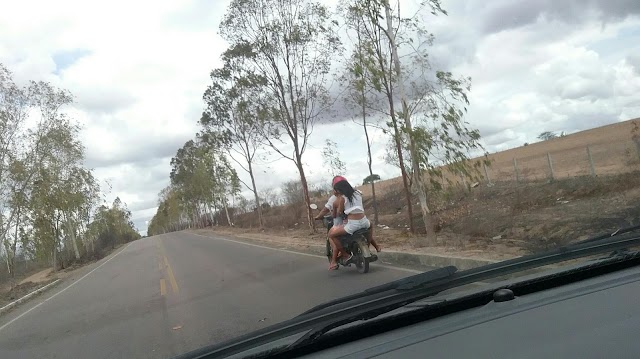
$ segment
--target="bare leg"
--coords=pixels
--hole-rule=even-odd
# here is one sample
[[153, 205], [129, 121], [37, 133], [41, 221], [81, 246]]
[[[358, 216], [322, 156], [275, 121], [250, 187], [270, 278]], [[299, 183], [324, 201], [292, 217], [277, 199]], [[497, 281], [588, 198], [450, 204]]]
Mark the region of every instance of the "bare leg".
[[342, 225], [337, 227], [333, 227], [329, 233], [330, 240], [335, 246], [337, 250], [334, 250], [330, 267], [331, 269], [337, 265], [338, 254], [338, 250], [340, 252], [344, 260], [348, 259], [349, 255], [345, 251], [340, 241], [340, 237], [341, 237], [347, 234]]
[[370, 226], [368, 231], [367, 234], [367, 238], [370, 244], [373, 245], [377, 252], [381, 252], [381, 248], [374, 239], [373, 236], [373, 226]]
[[329, 242], [331, 246], [332, 250], [332, 255], [329, 268], [331, 269], [337, 266], [337, 259], [339, 250], [338, 247], [333, 239], [334, 238], [329, 238]]

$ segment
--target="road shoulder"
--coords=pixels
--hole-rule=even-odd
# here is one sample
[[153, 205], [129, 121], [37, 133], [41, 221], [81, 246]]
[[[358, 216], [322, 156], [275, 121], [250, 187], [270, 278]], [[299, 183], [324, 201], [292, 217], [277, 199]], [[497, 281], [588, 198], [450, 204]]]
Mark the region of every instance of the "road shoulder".
[[[497, 262], [495, 260], [429, 253], [413, 253], [383, 248], [382, 252], [378, 253], [379, 259], [379, 263], [387, 265], [413, 269], [420, 271], [450, 265], [454, 265], [461, 270], [468, 269]], [[324, 257], [326, 252], [325, 244], [317, 240], [306, 240], [302, 238], [294, 238], [255, 233], [234, 233], [228, 230], [197, 229], [184, 231], [201, 236], [214, 238], [219, 237], [232, 239], [240, 242], [249, 243], [266, 247], [314, 255]]]
[[[48, 283], [49, 287], [38, 293], [30, 292], [31, 296], [25, 299], [15, 304], [0, 314], [0, 331], [16, 320], [17, 320], [74, 285], [101, 267], [114, 258], [127, 248], [128, 244], [125, 244], [98, 261], [76, 268], [72, 270], [58, 273], [58, 277], [53, 279]], [[46, 290], [47, 294], [43, 295]]]

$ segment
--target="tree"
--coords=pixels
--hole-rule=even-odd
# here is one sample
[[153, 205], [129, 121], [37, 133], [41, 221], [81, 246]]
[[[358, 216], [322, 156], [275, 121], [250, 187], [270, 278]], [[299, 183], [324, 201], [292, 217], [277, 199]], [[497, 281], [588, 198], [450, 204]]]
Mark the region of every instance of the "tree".
[[291, 180], [283, 183], [282, 188], [282, 192], [284, 199], [287, 204], [294, 205], [298, 205], [304, 202], [304, 200], [301, 182], [296, 180]]
[[[0, 239], [6, 253], [6, 260], [9, 273], [13, 274], [13, 260], [17, 252], [19, 241], [29, 240], [22, 234], [29, 233], [25, 228], [41, 222], [39, 218], [33, 218], [34, 212], [33, 197], [38, 188], [37, 182], [44, 176], [52, 177], [49, 171], [56, 169], [60, 172], [69, 170], [69, 166], [79, 163], [82, 155], [77, 138], [77, 127], [61, 111], [62, 107], [72, 102], [72, 96], [68, 91], [55, 88], [48, 83], [31, 81], [27, 87], [19, 88], [13, 81], [10, 72], [0, 64], [0, 132], [1, 136], [0, 149]], [[35, 126], [26, 127], [26, 117], [30, 112], [36, 116]], [[23, 245], [29, 246], [30, 242]]]
[[[308, 139], [318, 118], [327, 110], [328, 96], [326, 88], [327, 79], [331, 66], [331, 57], [340, 49], [340, 42], [333, 29], [335, 24], [329, 21], [329, 13], [325, 6], [310, 0], [232, 0], [221, 24], [221, 35], [231, 45], [224, 55], [229, 58], [241, 58], [245, 60], [245, 64], [260, 73], [266, 80], [265, 92], [270, 96], [269, 108], [263, 112], [262, 136], [268, 146], [281, 156], [292, 161], [299, 172], [304, 199], [307, 205], [307, 215], [310, 228], [315, 232], [315, 226], [312, 211], [309, 207], [310, 201], [303, 161]], [[281, 141], [283, 134], [294, 150], [289, 154]]]
[[207, 109], [203, 114], [200, 122], [206, 129], [205, 135], [209, 138], [216, 137], [218, 141], [223, 141], [229, 157], [243, 170], [249, 174], [251, 181], [250, 185], [241, 181], [243, 185], [253, 193], [257, 208], [259, 226], [263, 229], [263, 217], [254, 174], [254, 164], [257, 151], [260, 146], [260, 122], [258, 116], [261, 109], [259, 100], [264, 83], [264, 78], [247, 71], [242, 58], [225, 58], [223, 68], [212, 70], [211, 75], [212, 83], [204, 94], [204, 99], [207, 105]]
[[[384, 95], [384, 101], [363, 101], [365, 106], [390, 120], [385, 123], [390, 129], [396, 153], [397, 165], [400, 169], [407, 208], [409, 225], [411, 232], [415, 233], [415, 227], [413, 219], [413, 208], [410, 184], [409, 173], [405, 164], [405, 157], [402, 144], [404, 140], [401, 119], [396, 111], [396, 74], [392, 71], [394, 61], [389, 40], [389, 36], [385, 36], [387, 30], [382, 24], [384, 17], [380, 11], [383, 5], [379, 0], [355, 0], [347, 5], [345, 22], [357, 29], [358, 45], [356, 52], [357, 57], [353, 67], [354, 74], [360, 82], [367, 81], [361, 85], [364, 90], [367, 82], [374, 92]], [[386, 108], [377, 106], [386, 102]]]
[[130, 242], [141, 238], [131, 219], [131, 213], [118, 196], [109, 207], [103, 205], [99, 206], [93, 216], [93, 220], [88, 226], [87, 232], [94, 238], [95, 245], [95, 249], [98, 253], [104, 249], [113, 249], [116, 245]]
[[[424, 177], [429, 177], [432, 184], [438, 183], [435, 179], [442, 176], [440, 165], [466, 176], [473, 176], [479, 163], [472, 163], [467, 159], [471, 151], [481, 150], [478, 131], [469, 129], [463, 118], [469, 103], [467, 94], [470, 89], [471, 78], [456, 78], [449, 72], [432, 70], [426, 49], [433, 43], [433, 35], [428, 33], [416, 16], [409, 18], [402, 17], [399, 1], [393, 7], [389, 0], [354, 0], [349, 8], [347, 20], [352, 22], [356, 19], [361, 40], [363, 59], [359, 63], [365, 65], [369, 83], [372, 88], [386, 96], [388, 109], [386, 114], [395, 149], [395, 155], [386, 157], [395, 159], [402, 175], [407, 201], [410, 228], [413, 232], [411, 189], [417, 193], [427, 236], [425, 244], [435, 244], [436, 236], [429, 207], [428, 187]], [[439, 0], [429, 0], [420, 4], [419, 14], [426, 8], [434, 15], [447, 13], [441, 7]]]
[[[99, 199], [100, 189], [91, 170], [84, 167], [84, 148], [79, 139], [79, 125], [65, 113], [65, 107], [73, 103], [73, 97], [69, 92], [55, 87], [48, 83], [31, 81], [27, 86], [20, 87], [15, 84], [9, 71], [0, 64], [0, 241], [9, 274], [13, 277], [16, 257], [50, 263], [56, 270], [70, 261], [78, 261], [87, 256], [96, 254], [101, 225], [101, 207], [96, 208]], [[113, 237], [124, 241], [140, 238], [130, 220], [130, 212], [122, 215], [128, 221], [129, 231], [119, 231], [126, 237]], [[27, 117], [35, 122], [27, 123]]]
[[92, 177], [82, 178], [86, 175], [81, 168], [84, 157], [84, 149], [78, 137], [79, 127], [64, 118], [60, 118], [40, 143], [41, 149], [46, 155], [40, 165], [34, 178], [35, 185], [31, 202], [31, 209], [36, 220], [36, 228], [42, 235], [42, 243], [51, 254], [51, 259], [54, 270], [58, 269], [58, 253], [64, 246], [62, 241], [63, 237], [67, 237], [67, 243], [73, 248], [77, 259], [81, 259], [76, 240], [77, 228], [74, 222], [75, 212], [81, 210], [90, 199], [85, 198], [81, 188], [75, 187], [75, 185], [85, 185], [80, 181], [92, 181]]
[[[99, 198], [99, 187], [91, 171], [85, 169], [78, 166], [71, 168], [69, 175], [65, 180], [63, 184], [63, 191], [65, 195], [63, 202], [62, 210], [64, 218], [66, 231], [75, 255], [75, 260], [81, 260], [81, 255], [77, 241], [77, 237], [83, 232], [83, 223], [88, 223], [90, 219], [89, 215], [92, 208], [97, 205]], [[85, 248], [92, 244], [84, 242]]]
[[344, 175], [346, 171], [346, 166], [344, 162], [340, 160], [340, 155], [337, 148], [337, 144], [333, 141], [329, 139], [326, 139], [325, 146], [323, 147], [322, 156], [325, 162], [329, 165], [330, 171], [332, 177], [340, 175]]
[[[481, 149], [478, 131], [469, 129], [463, 117], [469, 102], [467, 94], [470, 89], [470, 78], [455, 78], [450, 72], [432, 71], [426, 48], [432, 44], [433, 38], [416, 18], [405, 18], [401, 16], [399, 2], [393, 8], [389, 0], [354, 0], [347, 17], [348, 21], [358, 19], [369, 57], [375, 61], [361, 61], [369, 66], [370, 82], [373, 88], [387, 96], [390, 120], [389, 124], [395, 144], [398, 163], [402, 173], [410, 219], [412, 215], [410, 193], [407, 189], [408, 179], [407, 173], [411, 173], [411, 187], [417, 194], [427, 235], [427, 243], [432, 244], [437, 240], [432, 221], [425, 175], [432, 177], [441, 175], [434, 162], [440, 162], [465, 175], [471, 175], [477, 166], [466, 159], [471, 150]], [[432, 15], [446, 14], [438, 0], [429, 0], [421, 3], [421, 10], [428, 8]], [[404, 163], [407, 148], [410, 166]], [[400, 51], [406, 53], [401, 59]]]
[[542, 132], [537, 138], [543, 141], [545, 141], [553, 139], [558, 137], [558, 135], [556, 133], [548, 131], [544, 131], [546, 132]]
[[268, 187], [270, 188], [263, 188], [260, 193], [260, 198], [262, 203], [267, 203], [271, 206], [275, 206], [278, 205], [278, 196], [274, 188]]
[[363, 127], [367, 148], [367, 162], [369, 171], [369, 175], [364, 182], [371, 185], [374, 214], [374, 224], [379, 224], [377, 202], [375, 188], [375, 176], [379, 177], [373, 173], [372, 165], [373, 161], [372, 159], [371, 144], [368, 131], [368, 102], [376, 100], [370, 99], [372, 87], [367, 84], [370, 79], [368, 68], [373, 67], [371, 56], [367, 56], [367, 47], [362, 32], [363, 19], [359, 16], [354, 16], [355, 12], [345, 11], [350, 20], [346, 23], [355, 31], [356, 37], [354, 42], [355, 48], [351, 57], [347, 62], [346, 67], [347, 70], [341, 81], [349, 87], [349, 95], [344, 99], [349, 103], [353, 103], [359, 107], [362, 123], [355, 120], [353, 121]]
[[148, 235], [150, 236], [165, 233], [176, 230], [176, 226], [181, 222], [182, 216], [184, 210], [176, 190], [173, 186], [166, 186], [159, 194], [158, 207], [155, 214], [149, 222], [148, 229]]
[[202, 134], [198, 134], [196, 140], [190, 140], [181, 148], [177, 152], [171, 161], [172, 170], [170, 176], [172, 185], [183, 207], [183, 216], [190, 223], [197, 226], [202, 226], [201, 220], [205, 216], [212, 217], [216, 209], [224, 209], [228, 225], [233, 225], [229, 211], [228, 195], [234, 197], [239, 193], [240, 185], [237, 174], [229, 162], [222, 148], [223, 143], [214, 141]]

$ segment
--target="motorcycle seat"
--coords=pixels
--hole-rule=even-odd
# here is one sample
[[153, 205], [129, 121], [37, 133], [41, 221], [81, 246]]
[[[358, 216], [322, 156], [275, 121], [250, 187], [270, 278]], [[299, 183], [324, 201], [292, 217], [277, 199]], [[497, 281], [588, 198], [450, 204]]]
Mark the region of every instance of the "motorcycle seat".
[[344, 239], [349, 239], [353, 237], [361, 236], [365, 236], [366, 237], [367, 232], [368, 234], [369, 229], [360, 229], [356, 231], [351, 235], [348, 234], [342, 237]]
[[355, 231], [352, 236], [365, 235], [368, 233], [369, 229], [360, 229], [356, 231]]

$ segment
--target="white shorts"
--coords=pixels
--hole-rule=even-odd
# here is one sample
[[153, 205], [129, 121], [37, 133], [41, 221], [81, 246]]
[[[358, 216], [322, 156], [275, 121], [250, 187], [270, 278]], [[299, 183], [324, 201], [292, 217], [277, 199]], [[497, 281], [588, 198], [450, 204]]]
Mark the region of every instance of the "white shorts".
[[351, 235], [356, 231], [362, 229], [368, 229], [370, 226], [370, 222], [366, 216], [361, 219], [358, 220], [350, 219], [344, 224], [344, 231]]

